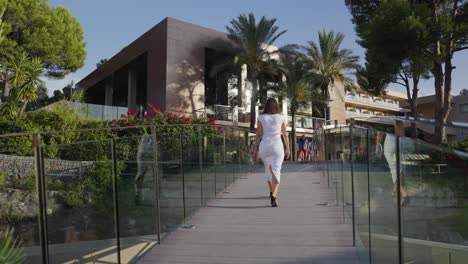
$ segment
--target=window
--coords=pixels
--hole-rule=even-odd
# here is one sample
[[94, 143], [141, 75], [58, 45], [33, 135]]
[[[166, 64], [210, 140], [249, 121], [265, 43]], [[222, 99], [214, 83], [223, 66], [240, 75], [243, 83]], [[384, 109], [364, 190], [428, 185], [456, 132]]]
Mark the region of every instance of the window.
[[468, 113], [468, 104], [461, 104], [460, 107], [460, 112], [463, 113]]

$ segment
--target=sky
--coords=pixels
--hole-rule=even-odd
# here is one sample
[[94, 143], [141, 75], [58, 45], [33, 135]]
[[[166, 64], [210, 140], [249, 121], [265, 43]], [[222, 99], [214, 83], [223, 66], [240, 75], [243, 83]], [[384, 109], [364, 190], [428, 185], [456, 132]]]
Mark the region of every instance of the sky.
[[[270, 18], [277, 18], [277, 24], [283, 29], [288, 31], [274, 44], [278, 46], [286, 44], [306, 44], [309, 40], [317, 41], [317, 32], [324, 29], [344, 33], [345, 37], [343, 47], [351, 50], [360, 57], [363, 64], [364, 51], [356, 42], [356, 37], [350, 14], [342, 0], [238, 0], [232, 1], [218, 0], [55, 0], [48, 0], [52, 6], [64, 6], [68, 8], [73, 16], [77, 17], [83, 28], [85, 36], [87, 56], [84, 67], [60, 80], [45, 80], [49, 93], [62, 88], [72, 80], [76, 83], [95, 69], [98, 61], [104, 58], [110, 58], [134, 40], [166, 17], [171, 17], [224, 32], [230, 20], [242, 13], [254, 13], [257, 17], [266, 16]], [[453, 90], [452, 94], [457, 95], [462, 88], [468, 89], [468, 50], [455, 55], [453, 63], [456, 68], [453, 73]], [[428, 95], [434, 93], [433, 79], [421, 82], [421, 95]], [[405, 91], [397, 85], [390, 85], [390, 90]]]

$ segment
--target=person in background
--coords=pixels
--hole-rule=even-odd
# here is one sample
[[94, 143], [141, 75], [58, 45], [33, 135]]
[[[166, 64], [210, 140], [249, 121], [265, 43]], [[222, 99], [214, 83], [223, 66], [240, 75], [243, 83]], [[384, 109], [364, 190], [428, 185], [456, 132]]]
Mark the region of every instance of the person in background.
[[299, 140], [299, 159], [297, 160], [304, 161], [305, 161], [307, 154], [307, 147], [308, 143], [306, 137], [305, 139], [305, 135], [302, 135], [300, 139]]

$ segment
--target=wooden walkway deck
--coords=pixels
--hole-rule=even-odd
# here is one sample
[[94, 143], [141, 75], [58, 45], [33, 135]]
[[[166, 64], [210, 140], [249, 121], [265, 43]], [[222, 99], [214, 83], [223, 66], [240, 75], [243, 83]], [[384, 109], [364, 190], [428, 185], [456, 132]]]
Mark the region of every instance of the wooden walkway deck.
[[262, 176], [260, 165], [256, 169], [257, 173], [251, 173], [247, 179], [241, 179], [230, 188], [229, 193], [222, 193], [216, 198], [209, 201], [207, 206], [197, 211], [187, 223], [195, 227], [191, 229], [181, 228], [173, 232], [141, 259], [139, 263], [173, 264], [178, 263], [202, 264], [209, 263], [236, 264], [240, 263], [297, 264], [313, 263], [322, 264], [359, 264], [356, 250], [352, 246], [352, 224], [344, 222], [341, 207], [319, 205], [334, 201], [335, 195], [332, 190], [328, 189], [326, 180], [317, 166], [306, 164], [290, 163], [283, 166], [282, 183], [278, 197], [280, 208], [270, 208], [267, 186]]

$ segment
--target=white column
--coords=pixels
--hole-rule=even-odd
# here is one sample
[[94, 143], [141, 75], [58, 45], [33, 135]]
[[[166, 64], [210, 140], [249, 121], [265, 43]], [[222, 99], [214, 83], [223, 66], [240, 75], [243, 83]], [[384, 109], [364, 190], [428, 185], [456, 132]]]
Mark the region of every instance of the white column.
[[105, 100], [104, 104], [107, 105], [113, 105], [113, 73], [111, 76], [106, 79], [105, 84]]
[[[247, 107], [247, 103], [251, 101], [250, 100], [250, 98], [247, 98], [246, 93], [246, 88], [247, 70], [247, 65], [242, 65], [241, 67], [241, 71], [240, 78], [241, 78], [240, 82], [242, 94], [237, 95], [243, 99], [241, 99], [242, 105], [238, 105], [240, 106], [238, 107], [245, 108]], [[249, 101], [247, 101], [248, 99]]]
[[128, 72], [128, 109], [131, 110], [139, 110], [137, 109], [136, 108], [136, 91], [137, 89], [136, 70], [134, 65], [129, 65]]

